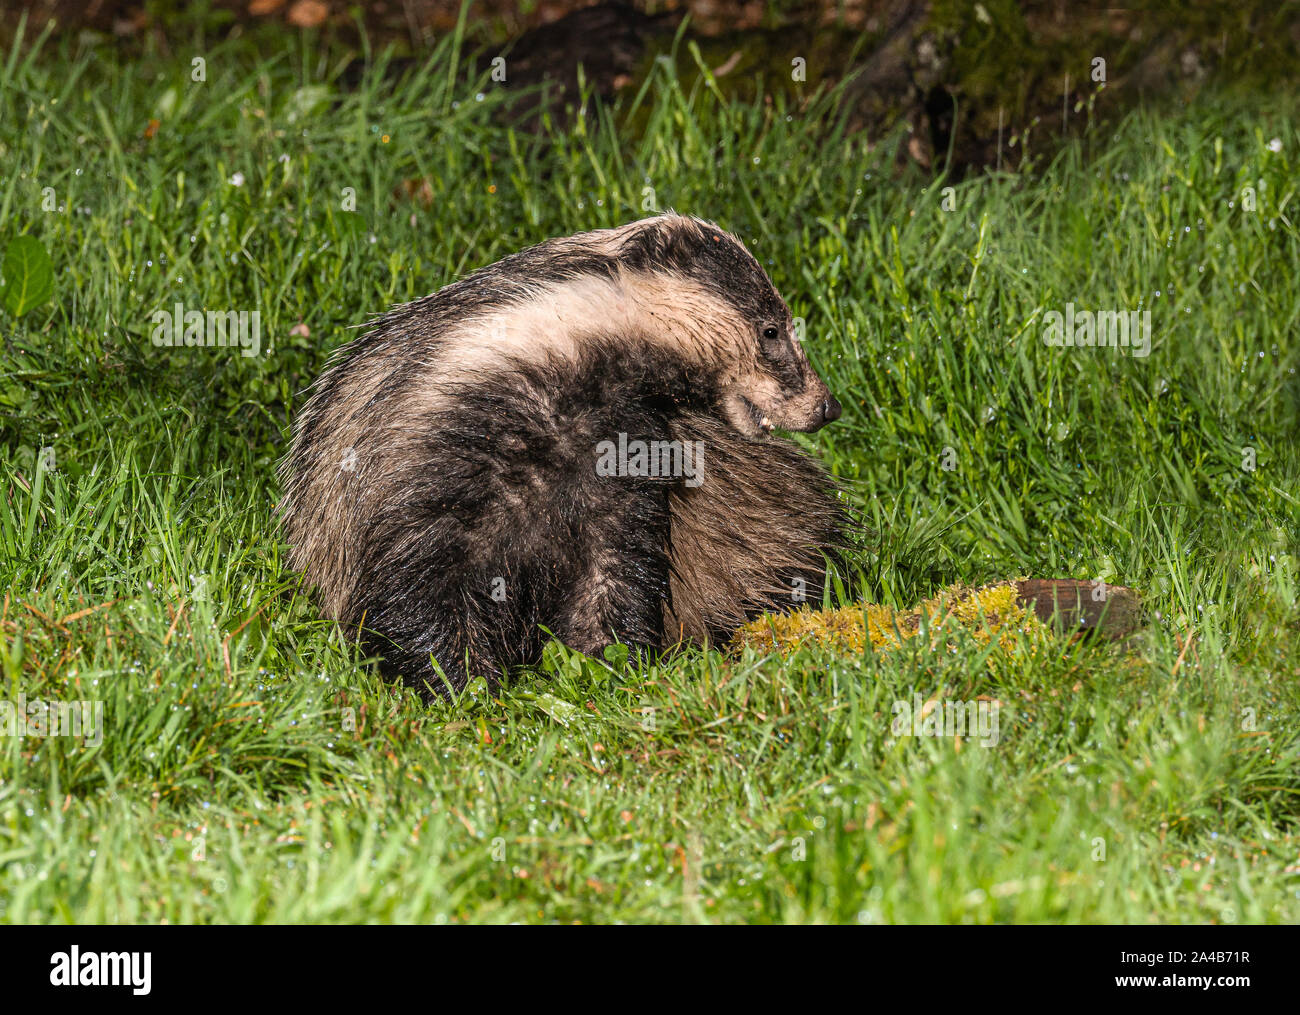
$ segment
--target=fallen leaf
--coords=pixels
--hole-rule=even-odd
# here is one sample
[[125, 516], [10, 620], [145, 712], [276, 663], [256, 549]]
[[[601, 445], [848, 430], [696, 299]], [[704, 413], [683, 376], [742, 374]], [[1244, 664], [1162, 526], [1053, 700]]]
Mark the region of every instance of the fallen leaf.
[[323, 23], [329, 14], [329, 7], [320, 0], [299, 0], [288, 10], [287, 21], [294, 26], [302, 28], [312, 28], [317, 27]]
[[393, 192], [394, 200], [410, 199], [427, 209], [432, 207], [434, 195], [430, 181], [426, 178], [410, 178], [399, 183]]

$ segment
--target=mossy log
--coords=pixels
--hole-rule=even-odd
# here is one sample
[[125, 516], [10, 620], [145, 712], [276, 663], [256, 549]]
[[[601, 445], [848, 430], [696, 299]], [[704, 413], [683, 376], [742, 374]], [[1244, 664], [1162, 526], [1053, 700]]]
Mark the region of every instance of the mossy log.
[[1027, 579], [1016, 582], [1018, 603], [1033, 609], [1038, 618], [1062, 634], [1089, 634], [1112, 640], [1120, 640], [1134, 633], [1141, 626], [1141, 603], [1136, 591], [1128, 587], [1108, 585], [1102, 582], [1065, 579]]
[[1091, 581], [1060, 579], [1017, 579], [975, 589], [956, 584], [908, 611], [871, 603], [856, 603], [830, 611], [804, 609], [788, 614], [767, 614], [739, 628], [730, 644], [734, 651], [746, 646], [785, 654], [811, 642], [844, 653], [896, 648], [928, 628], [934, 637], [950, 621], [967, 630], [979, 643], [995, 639], [1008, 651], [1017, 645], [1017, 634], [1042, 639], [1089, 636], [1119, 641], [1131, 636], [1141, 625], [1140, 599], [1133, 589]]

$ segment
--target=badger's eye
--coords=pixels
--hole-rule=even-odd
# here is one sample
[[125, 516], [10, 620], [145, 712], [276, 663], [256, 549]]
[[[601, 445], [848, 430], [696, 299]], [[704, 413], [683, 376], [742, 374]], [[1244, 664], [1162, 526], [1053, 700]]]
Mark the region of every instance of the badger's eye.
[[779, 335], [778, 329], [775, 326], [769, 325], [763, 329], [762, 334], [763, 339], [770, 342], [776, 340]]

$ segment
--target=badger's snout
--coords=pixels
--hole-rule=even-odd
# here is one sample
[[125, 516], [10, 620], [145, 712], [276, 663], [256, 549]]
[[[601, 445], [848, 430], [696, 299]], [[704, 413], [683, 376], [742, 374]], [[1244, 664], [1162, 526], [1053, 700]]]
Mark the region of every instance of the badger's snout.
[[810, 412], [806, 410], [807, 414], [801, 418], [784, 424], [784, 428], [801, 432], [813, 433], [820, 429], [825, 425], [838, 419], [842, 414], [842, 405], [827, 391], [823, 398], [813, 404]]
[[839, 419], [842, 413], [842, 408], [837, 399], [828, 394], [824, 401], [820, 404], [814, 415], [814, 421], [808, 432], [814, 432], [826, 424]]
[[774, 428], [788, 431], [813, 433], [842, 416], [842, 404], [823, 388], [822, 397], [812, 396], [816, 400], [794, 399], [778, 403], [768, 410], [743, 396], [733, 396], [724, 403], [724, 415], [737, 430], [753, 436], [763, 433], [770, 434]]

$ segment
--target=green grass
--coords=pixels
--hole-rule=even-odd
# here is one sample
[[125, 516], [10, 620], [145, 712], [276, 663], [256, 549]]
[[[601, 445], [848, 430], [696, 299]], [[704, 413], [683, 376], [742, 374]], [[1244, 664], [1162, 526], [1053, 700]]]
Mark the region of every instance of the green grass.
[[[102, 701], [103, 741], [0, 736], [0, 917], [7, 921], [911, 921], [1294, 922], [1300, 919], [1300, 619], [1296, 538], [1300, 527], [1300, 299], [1295, 170], [1300, 137], [1293, 95], [1254, 102], [1208, 93], [1187, 108], [1139, 111], [1019, 173], [960, 182], [945, 212], [943, 182], [893, 172], [899, 137], [844, 136], [831, 95], [798, 106], [746, 104], [656, 64], [638, 98], [537, 137], [508, 129], [490, 84], [465, 81], [448, 40], [422, 73], [385, 92], [375, 77], [351, 94], [326, 88], [342, 54], [302, 45], [259, 57], [257, 38], [202, 48], [208, 80], [191, 82], [188, 50], [119, 65], [107, 50], [17, 49], [0, 67], [0, 246], [23, 233], [41, 241], [56, 268], [54, 299], [4, 326], [0, 383], [0, 659], [7, 698]], [[808, 442], [845, 482], [864, 522], [855, 561], [868, 598], [905, 607], [947, 585], [1017, 576], [1097, 578], [1142, 589], [1152, 622], [1130, 651], [1085, 643], [986, 659], [975, 644], [845, 658], [811, 648], [787, 658], [683, 650], [644, 668], [608, 667], [553, 646], [546, 664], [494, 699], [475, 685], [457, 702], [428, 705], [383, 683], [298, 588], [273, 521], [277, 464], [300, 392], [357, 323], [535, 240], [640, 218], [651, 204], [713, 218], [744, 238], [806, 325], [809, 354], [846, 407], [844, 418]], [[150, 313], [180, 300], [189, 308], [261, 310], [264, 355], [152, 347]], [[1152, 355], [1046, 347], [1041, 318], [1070, 301], [1087, 309], [1152, 309]], [[1001, 701], [998, 745], [891, 735], [892, 705], [915, 694]], [[393, 193], [415, 178], [428, 180], [431, 207]]]

